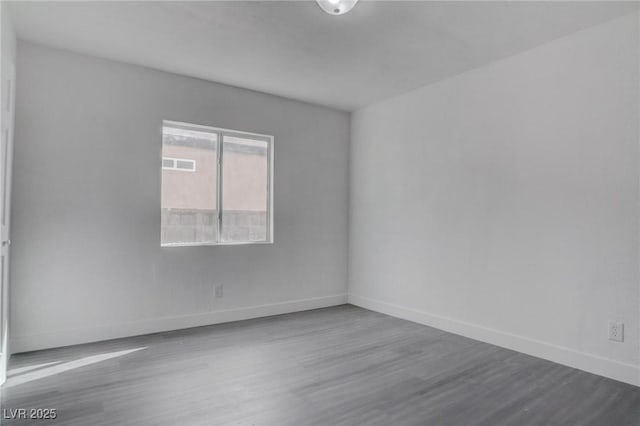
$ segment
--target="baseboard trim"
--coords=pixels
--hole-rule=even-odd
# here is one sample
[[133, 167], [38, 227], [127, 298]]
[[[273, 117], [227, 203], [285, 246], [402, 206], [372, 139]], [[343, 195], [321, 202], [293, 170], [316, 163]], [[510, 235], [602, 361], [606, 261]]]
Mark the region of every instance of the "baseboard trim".
[[348, 303], [364, 308], [439, 329], [473, 339], [520, 352], [602, 376], [637, 386], [640, 386], [640, 366], [623, 363], [610, 359], [591, 354], [578, 351], [565, 347], [533, 339], [462, 321], [433, 314], [423, 311], [352, 294], [348, 294]]
[[100, 341], [195, 327], [248, 319], [302, 311], [339, 305], [347, 303], [347, 293], [327, 296], [287, 301], [283, 302], [245, 307], [188, 315], [150, 319], [138, 321], [118, 323], [97, 327], [75, 328], [22, 336], [12, 336], [10, 340], [10, 346], [12, 354]]

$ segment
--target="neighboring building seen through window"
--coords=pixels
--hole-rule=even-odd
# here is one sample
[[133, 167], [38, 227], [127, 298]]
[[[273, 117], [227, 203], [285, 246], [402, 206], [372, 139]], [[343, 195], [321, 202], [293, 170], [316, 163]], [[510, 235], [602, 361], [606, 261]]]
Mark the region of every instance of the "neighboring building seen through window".
[[272, 137], [190, 124], [165, 121], [163, 127], [162, 170], [162, 194], [161, 245], [166, 246], [257, 243], [272, 241], [271, 195], [272, 191]]

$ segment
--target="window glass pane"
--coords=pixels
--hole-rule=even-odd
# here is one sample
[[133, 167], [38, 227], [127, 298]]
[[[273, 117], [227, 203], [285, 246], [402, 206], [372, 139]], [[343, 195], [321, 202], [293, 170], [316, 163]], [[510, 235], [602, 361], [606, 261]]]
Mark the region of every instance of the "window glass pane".
[[163, 159], [163, 168], [173, 168], [174, 166], [174, 160], [172, 159]]
[[268, 200], [268, 145], [266, 141], [224, 135], [223, 140], [222, 196], [222, 242], [254, 242], [267, 240]]
[[[205, 243], [215, 243], [217, 239], [217, 157], [218, 147], [217, 134], [198, 129], [191, 129], [186, 126], [171, 126], [166, 123], [163, 129], [163, 149], [162, 156], [177, 159], [168, 164], [167, 159], [163, 160], [162, 181], [162, 192], [161, 241], [163, 245]], [[185, 174], [185, 170], [193, 171]]]

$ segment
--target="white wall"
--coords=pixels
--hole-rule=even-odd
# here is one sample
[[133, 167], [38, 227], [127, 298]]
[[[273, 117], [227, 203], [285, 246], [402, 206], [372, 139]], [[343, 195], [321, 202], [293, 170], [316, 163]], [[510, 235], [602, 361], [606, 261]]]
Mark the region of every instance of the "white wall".
[[[13, 216], [11, 325], [13, 350], [21, 351], [114, 337], [338, 304], [346, 301], [347, 257], [347, 180], [349, 114], [264, 94], [20, 42], [18, 46], [18, 84]], [[274, 245], [173, 248], [160, 248], [160, 186], [161, 120], [168, 119], [275, 135]], [[213, 283], [225, 285], [223, 299], [213, 299]]]
[[[639, 68], [638, 15], [634, 13], [492, 64], [354, 112], [350, 158], [350, 302], [634, 383], [639, 384], [640, 289], [639, 284]], [[626, 343], [615, 343], [607, 340], [607, 321], [611, 318], [626, 322]]]

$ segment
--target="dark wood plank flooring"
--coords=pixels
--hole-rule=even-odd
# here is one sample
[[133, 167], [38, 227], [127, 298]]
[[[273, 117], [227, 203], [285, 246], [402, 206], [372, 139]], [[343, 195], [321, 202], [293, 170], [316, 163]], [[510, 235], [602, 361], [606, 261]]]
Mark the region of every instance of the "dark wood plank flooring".
[[9, 381], [2, 390], [3, 417], [10, 417], [8, 408], [57, 408], [56, 420], [2, 420], [2, 424], [75, 425], [235, 425], [250, 426], [355, 425], [488, 425], [625, 425], [640, 426], [640, 389], [561, 365], [349, 305], [324, 309], [16, 355], [11, 360]]

